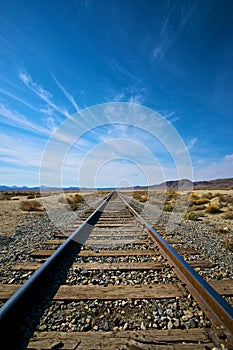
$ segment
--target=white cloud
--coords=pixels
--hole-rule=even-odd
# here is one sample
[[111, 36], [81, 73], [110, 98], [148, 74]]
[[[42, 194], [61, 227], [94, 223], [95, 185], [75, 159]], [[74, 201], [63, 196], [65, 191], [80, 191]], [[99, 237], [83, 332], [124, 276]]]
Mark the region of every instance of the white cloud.
[[161, 45], [158, 46], [154, 49], [153, 54], [154, 59], [159, 59], [163, 58], [164, 54], [164, 50], [163, 50]]
[[130, 96], [129, 100], [127, 101], [130, 103], [137, 104], [141, 104], [139, 105], [143, 104], [144, 99], [142, 95], [133, 95], [135, 96]]
[[226, 155], [224, 159], [227, 161], [233, 161], [233, 154], [229, 154], [231, 155]]
[[14, 167], [14, 171], [10, 168], [6, 166], [4, 167], [1, 166], [0, 170], [1, 184], [24, 186], [22, 185], [31, 186], [38, 186], [39, 182], [39, 174], [37, 170]]
[[37, 108], [26, 101], [18, 96], [15, 95], [1, 88], [0, 87], [0, 92], [5, 95], [12, 98], [13, 99], [21, 103], [32, 110], [37, 111], [35, 112], [40, 112], [39, 108], [38, 110]]
[[114, 97], [113, 97], [111, 101], [114, 102], [129, 102], [129, 103], [142, 105], [145, 99], [146, 89], [144, 88], [140, 88], [136, 86], [129, 86], [119, 91], [121, 92], [116, 93]]
[[120, 102], [124, 100], [125, 98], [125, 93], [124, 92], [120, 92], [116, 94], [112, 100], [114, 102]]
[[158, 113], [162, 114], [160, 115], [166, 118], [169, 122], [173, 124], [174, 123], [179, 120], [181, 119], [179, 117], [175, 115], [177, 113], [174, 111], [160, 110], [162, 111], [158, 111]]
[[194, 176], [195, 180], [199, 180], [223, 178], [232, 177], [233, 175], [233, 154], [230, 155], [226, 155], [223, 159], [221, 159], [218, 161], [207, 164], [206, 165], [207, 162], [205, 160], [204, 165], [199, 165], [199, 167], [194, 167]]
[[45, 102], [51, 107], [58, 112], [67, 118], [71, 117], [70, 116], [67, 110], [64, 109], [52, 102], [51, 99], [53, 96], [53, 95], [38, 84], [32, 80], [31, 76], [27, 73], [23, 71], [20, 71], [19, 73], [19, 77], [22, 82], [32, 91]]
[[187, 145], [183, 148], [176, 151], [176, 154], [181, 154], [181, 153], [190, 151], [196, 143], [198, 139], [196, 136], [195, 138], [191, 139]]
[[79, 108], [76, 102], [73, 97], [62, 85], [57, 79], [53, 73], [52, 76], [55, 82], [60, 89], [68, 100], [73, 106], [75, 108], [76, 112], [80, 109]]
[[118, 76], [119, 74], [119, 73], [124, 77], [125, 77], [135, 80], [135, 76], [130, 73], [129, 70], [128, 70], [118, 62], [117, 62], [113, 59], [107, 63], [111, 66], [110, 67], [114, 69]]
[[53, 131], [54, 130], [56, 129], [57, 125], [55, 118], [53, 116], [49, 116], [47, 119], [47, 125], [49, 129]]
[[21, 114], [16, 111], [10, 109], [4, 105], [5, 104], [0, 103], [0, 116], [1, 122], [7, 125], [10, 125], [18, 127], [18, 128], [34, 132], [34, 133], [38, 133], [38, 132], [44, 135], [49, 135], [49, 133], [47, 129], [37, 124], [33, 123], [27, 119], [24, 115]]
[[46, 107], [48, 108], [44, 108], [40, 109], [40, 113], [41, 112], [47, 115], [51, 115], [49, 116], [53, 115], [54, 111], [51, 107]]
[[[4, 133], [0, 133], [0, 152], [1, 156], [0, 157], [1, 161], [7, 162], [10, 167], [19, 167], [24, 168], [28, 166], [33, 167], [40, 167], [40, 161], [44, 146], [43, 143], [39, 143], [38, 138], [31, 137], [25, 138], [27, 137], [22, 138], [16, 134], [10, 136]], [[10, 173], [12, 172], [12, 168], [9, 172]]]
[[[181, 34], [185, 29], [187, 23], [191, 23], [194, 12], [198, 13], [198, 2], [194, 2], [187, 6], [186, 2], [181, 3], [180, 11], [177, 11], [177, 6], [175, 2], [166, 2], [165, 7], [164, 16], [161, 17], [160, 22], [161, 23], [160, 28], [158, 32], [158, 37], [157, 42], [152, 51], [152, 56], [155, 60], [159, 61], [163, 59], [166, 53]], [[196, 25], [198, 26], [198, 21], [196, 21]]]
[[198, 139], [196, 136], [195, 138], [191, 139], [191, 140], [188, 144], [187, 146], [188, 150], [192, 149], [193, 147], [196, 143]]

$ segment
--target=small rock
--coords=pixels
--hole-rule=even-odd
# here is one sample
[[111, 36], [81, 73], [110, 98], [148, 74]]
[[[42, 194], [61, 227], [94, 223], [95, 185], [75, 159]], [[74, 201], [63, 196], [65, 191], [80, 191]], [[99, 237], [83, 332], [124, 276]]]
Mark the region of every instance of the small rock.
[[48, 327], [44, 324], [40, 326], [39, 327], [40, 332], [41, 331], [45, 331], [47, 328]]
[[195, 326], [195, 321], [191, 318], [190, 320], [189, 318], [188, 328], [195, 328], [196, 324]]
[[168, 330], [169, 329], [172, 329], [173, 328], [173, 324], [171, 320], [170, 320], [167, 325]]
[[166, 311], [167, 317], [168, 315], [171, 319], [173, 317], [173, 313], [171, 309], [167, 309]]
[[105, 322], [104, 327], [103, 325], [103, 330], [106, 331], [110, 330], [109, 329], [109, 325], [108, 322]]
[[140, 326], [141, 330], [145, 330], [146, 328], [143, 322], [144, 321], [142, 321]]

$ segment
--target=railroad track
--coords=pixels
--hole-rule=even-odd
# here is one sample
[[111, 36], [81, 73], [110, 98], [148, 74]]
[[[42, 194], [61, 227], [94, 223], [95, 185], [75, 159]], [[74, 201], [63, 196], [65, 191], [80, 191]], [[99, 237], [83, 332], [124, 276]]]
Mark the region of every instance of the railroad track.
[[[193, 268], [204, 269], [212, 266], [210, 261], [198, 259], [198, 252], [192, 249], [183, 249], [180, 239], [162, 237], [122, 198], [114, 191], [92, 214], [88, 212], [74, 225], [45, 243], [48, 249], [33, 251], [31, 255], [32, 261], [15, 265], [12, 269], [27, 272], [36, 271], [22, 286], [15, 284], [0, 285], [0, 299], [5, 302], [1, 309], [1, 344], [4, 349], [148, 349], [211, 349], [217, 346], [221, 349], [233, 349], [233, 310], [222, 296], [233, 296], [233, 281], [212, 281], [208, 285]], [[197, 257], [187, 265], [180, 255], [187, 256], [191, 255]]]

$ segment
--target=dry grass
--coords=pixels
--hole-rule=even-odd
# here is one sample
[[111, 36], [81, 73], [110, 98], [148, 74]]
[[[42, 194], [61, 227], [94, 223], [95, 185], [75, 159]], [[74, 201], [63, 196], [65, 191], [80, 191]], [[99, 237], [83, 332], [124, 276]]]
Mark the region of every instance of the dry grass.
[[35, 195], [31, 194], [27, 196], [27, 199], [34, 199], [35, 197]]
[[219, 206], [213, 204], [209, 204], [206, 209], [206, 212], [210, 214], [214, 214], [221, 213], [221, 208], [220, 210]]
[[146, 190], [142, 190], [140, 191], [134, 191], [133, 193], [133, 197], [134, 199], [139, 201], [140, 202], [145, 203], [143, 202], [147, 202], [148, 198], [148, 191]]
[[24, 211], [41, 211], [43, 208], [41, 202], [40, 202], [37, 200], [28, 200], [24, 201], [21, 201], [20, 204], [20, 209]]
[[192, 220], [196, 221], [200, 219], [201, 215], [202, 216], [204, 215], [193, 211], [187, 211], [184, 216], [184, 219], [188, 220]]
[[167, 200], [164, 204], [163, 209], [163, 211], [168, 212], [172, 212], [174, 208], [175, 205], [172, 203], [168, 201]]
[[166, 193], [166, 199], [167, 201], [172, 200], [176, 200], [179, 194], [179, 192], [175, 190], [167, 190]]
[[202, 211], [206, 209], [206, 206], [202, 205], [191, 205], [189, 208], [190, 211]]
[[69, 204], [71, 210], [75, 211], [76, 210], [79, 208], [79, 204], [83, 202], [84, 202], [84, 197], [82, 195], [78, 194], [73, 194], [75, 195], [62, 195], [58, 198], [58, 202], [66, 204]]
[[207, 198], [201, 198], [197, 199], [190, 199], [190, 203], [196, 205], [201, 205], [209, 203], [211, 201]]

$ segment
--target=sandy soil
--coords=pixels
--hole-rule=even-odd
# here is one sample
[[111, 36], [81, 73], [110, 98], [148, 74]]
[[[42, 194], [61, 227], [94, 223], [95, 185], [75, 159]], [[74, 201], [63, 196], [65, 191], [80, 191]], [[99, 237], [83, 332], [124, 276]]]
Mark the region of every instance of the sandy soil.
[[[26, 215], [44, 215], [44, 212], [25, 212], [20, 209], [20, 203], [22, 200], [26, 200], [26, 196], [19, 196], [17, 200], [0, 200], [0, 237], [5, 235], [10, 236], [14, 234], [14, 230], [17, 225], [23, 224]], [[212, 224], [221, 229], [226, 228], [233, 231], [233, 220], [225, 219], [222, 218], [222, 214], [226, 211], [226, 208], [222, 208], [223, 212], [218, 214], [211, 214], [205, 213], [203, 218], [200, 219], [207, 223]], [[41, 202], [45, 201], [47, 205], [54, 207], [61, 205], [58, 200], [62, 193], [57, 194], [51, 193], [47, 196], [42, 198], [35, 198]], [[210, 192], [214, 195], [218, 193], [231, 195], [233, 198], [233, 190], [197, 190], [192, 192], [194, 192], [200, 196], [203, 194]], [[96, 192], [86, 192], [82, 194], [87, 198], [96, 197]], [[210, 203], [214, 203], [217, 199], [213, 198]], [[182, 194], [186, 194], [183, 191]], [[71, 195], [75, 193], [70, 193]]]
[[[223, 208], [225, 207], [221, 208], [222, 212], [222, 213], [212, 214], [205, 213], [203, 218], [201, 220], [207, 223], [212, 224], [219, 228], [228, 228], [229, 230], [233, 230], [233, 220], [225, 219], [221, 218], [224, 212], [229, 211], [229, 208]], [[233, 189], [228, 189], [230, 190], [198, 190], [192, 191], [200, 197], [204, 194], [210, 193], [210, 192], [214, 195], [221, 194], [225, 194], [229, 195], [233, 198]], [[218, 199], [219, 198], [215, 197], [209, 202], [212, 204], [216, 204], [218, 203]]]
[[[32, 215], [32, 216], [39, 215], [45, 215], [45, 212], [41, 211], [29, 212], [20, 210], [20, 202], [27, 200], [27, 196], [21, 196], [21, 195], [17, 197], [11, 197], [15, 199], [7, 200], [0, 200], [0, 236], [6, 236], [11, 237], [15, 232], [15, 227], [21, 224], [24, 224], [25, 216]], [[65, 204], [63, 204], [58, 201], [62, 194], [60, 193], [49, 193], [41, 198], [36, 198], [34, 199], [42, 203], [45, 207], [56, 208], [60, 207]], [[99, 196], [96, 196], [96, 192], [85, 192], [78, 192], [81, 194], [87, 199], [89, 198], [91, 199], [96, 197], [97, 201]], [[67, 196], [76, 194], [73, 192], [69, 192], [71, 193], [66, 192]]]

